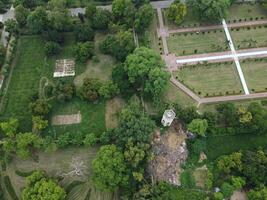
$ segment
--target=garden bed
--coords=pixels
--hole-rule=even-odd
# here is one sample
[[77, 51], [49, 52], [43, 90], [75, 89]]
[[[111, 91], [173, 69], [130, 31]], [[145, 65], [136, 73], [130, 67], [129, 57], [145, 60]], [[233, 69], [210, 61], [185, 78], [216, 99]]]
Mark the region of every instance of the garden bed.
[[208, 31], [207, 31], [196, 33], [191, 33], [171, 34], [167, 39], [168, 47], [170, 52], [175, 53], [177, 56], [188, 55], [204, 53], [216, 52], [220, 52], [225, 51], [229, 49], [223, 29], [220, 30]]
[[204, 65], [190, 66], [186, 66], [176, 72], [176, 79], [177, 79], [188, 87], [197, 94], [203, 97], [218, 96], [238, 94], [242, 93], [242, 88], [237, 71], [236, 72], [235, 66], [233, 62], [226, 62], [224, 63], [220, 63]]

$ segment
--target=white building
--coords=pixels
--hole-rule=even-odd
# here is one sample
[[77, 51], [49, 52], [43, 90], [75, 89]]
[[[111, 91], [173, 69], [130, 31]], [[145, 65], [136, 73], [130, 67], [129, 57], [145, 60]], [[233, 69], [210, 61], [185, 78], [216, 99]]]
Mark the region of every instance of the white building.
[[174, 120], [176, 115], [174, 111], [172, 110], [165, 110], [165, 111], [164, 113], [161, 121], [162, 125], [166, 127], [166, 126], [170, 126], [173, 121]]

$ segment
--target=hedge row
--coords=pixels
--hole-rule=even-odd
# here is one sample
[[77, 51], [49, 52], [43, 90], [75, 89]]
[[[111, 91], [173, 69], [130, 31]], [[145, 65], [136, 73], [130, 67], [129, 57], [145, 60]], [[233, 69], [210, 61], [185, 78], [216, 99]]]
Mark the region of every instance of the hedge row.
[[35, 170], [27, 172], [19, 171], [21, 170], [16, 170], [15, 172], [18, 176], [23, 177], [27, 177], [31, 175]]

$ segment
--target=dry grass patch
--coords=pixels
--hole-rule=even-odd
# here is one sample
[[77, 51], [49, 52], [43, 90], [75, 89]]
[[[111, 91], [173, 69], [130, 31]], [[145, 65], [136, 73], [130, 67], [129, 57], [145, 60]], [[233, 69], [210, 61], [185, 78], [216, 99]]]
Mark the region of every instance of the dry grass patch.
[[52, 125], [64, 125], [77, 124], [81, 123], [82, 116], [81, 115], [79, 111], [78, 114], [66, 115], [57, 115], [52, 118]]
[[195, 181], [196, 186], [204, 189], [205, 188], [205, 184], [207, 179], [207, 171], [208, 173], [206, 165], [205, 165], [201, 167], [196, 169], [195, 170], [193, 173], [193, 174]]
[[125, 103], [124, 102], [121, 98], [116, 97], [108, 101], [106, 105], [105, 120], [106, 124], [106, 128], [109, 129], [116, 128], [118, 125], [118, 118], [119, 114], [123, 107]]

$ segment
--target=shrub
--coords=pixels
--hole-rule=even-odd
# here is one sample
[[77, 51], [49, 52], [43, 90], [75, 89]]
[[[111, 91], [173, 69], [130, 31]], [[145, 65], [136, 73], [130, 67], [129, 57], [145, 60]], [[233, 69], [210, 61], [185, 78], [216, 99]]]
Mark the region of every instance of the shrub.
[[94, 43], [92, 42], [87, 42], [83, 43], [78, 43], [74, 48], [75, 57], [78, 61], [85, 62], [89, 59], [94, 55]]
[[52, 56], [57, 54], [58, 53], [60, 49], [60, 45], [58, 43], [54, 42], [48, 42], [45, 44], [44, 51], [45, 49], [45, 54], [48, 56]]
[[27, 177], [31, 175], [34, 171], [33, 169], [33, 171], [25, 172], [18, 170], [15, 171], [15, 172], [18, 176], [23, 177]]

